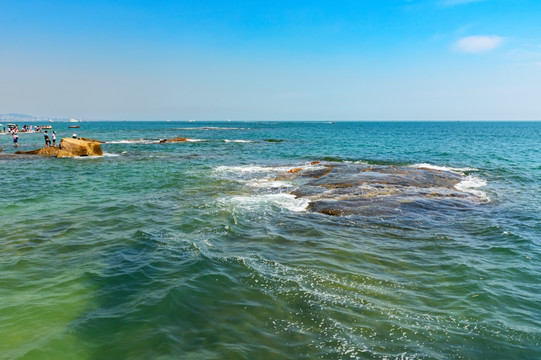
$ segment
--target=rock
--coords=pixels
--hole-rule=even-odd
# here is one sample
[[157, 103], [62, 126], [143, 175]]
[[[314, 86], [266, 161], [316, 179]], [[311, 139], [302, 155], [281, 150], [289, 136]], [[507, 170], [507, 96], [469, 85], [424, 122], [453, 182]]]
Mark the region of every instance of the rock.
[[185, 142], [189, 140], [186, 138], [174, 138], [172, 139], [160, 139], [159, 143], [179, 142]]
[[80, 137], [77, 139], [90, 142], [97, 142], [101, 144], [105, 143], [107, 142], [95, 139], [89, 138]]
[[321, 164], [317, 168], [312, 170], [308, 167], [304, 169], [298, 168], [290, 169], [276, 179], [297, 179], [298, 185], [290, 194], [298, 198], [304, 198], [310, 201], [307, 210], [334, 216], [393, 216], [398, 213], [423, 214], [428, 211], [438, 212], [443, 210], [468, 208], [472, 204], [483, 202], [483, 198], [461, 190], [455, 187], [465, 178], [465, 174], [459, 174], [448, 171], [402, 166], [367, 166], [360, 164], [346, 164], [331, 163]]
[[99, 142], [81, 140], [79, 139], [67, 138], [63, 138], [60, 143], [59, 147], [60, 151], [58, 152], [57, 157], [91, 156], [104, 156]]
[[60, 158], [65, 157], [88, 156], [103, 156], [103, 153], [101, 149], [100, 143], [96, 142], [70, 138], [63, 138], [60, 143], [59, 147], [45, 147], [40, 149], [29, 151], [18, 151], [14, 154], [25, 155], [34, 155], [55, 157]]
[[303, 170], [303, 168], [299, 168], [301, 167], [297, 168], [294, 168], [287, 171], [287, 174], [294, 174], [298, 172]]
[[1, 153], [2, 149], [0, 146], [0, 151]]
[[40, 149], [29, 151], [18, 151], [14, 153], [16, 154], [27, 155], [31, 155], [50, 156], [57, 156], [60, 150], [56, 147], [45, 147]]

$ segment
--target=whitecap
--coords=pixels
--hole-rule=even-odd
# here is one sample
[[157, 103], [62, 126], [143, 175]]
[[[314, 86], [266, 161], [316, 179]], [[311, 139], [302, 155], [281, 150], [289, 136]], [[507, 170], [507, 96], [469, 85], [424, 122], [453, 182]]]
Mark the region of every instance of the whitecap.
[[210, 126], [206, 126], [204, 127], [184, 127], [176, 128], [176, 130], [208, 130], [206, 131], [213, 130], [245, 130], [250, 128], [234, 127], [218, 127]]
[[107, 144], [150, 144], [159, 143], [159, 140], [150, 140], [140, 139], [137, 139], [133, 140], [122, 140], [112, 141], [108, 141]]
[[252, 180], [246, 181], [246, 185], [252, 188], [265, 189], [288, 188], [292, 188], [297, 186], [289, 182], [277, 180], [265, 179], [254, 179]]
[[253, 210], [270, 205], [278, 206], [294, 212], [300, 212], [305, 211], [310, 202], [309, 200], [305, 198], [299, 199], [290, 194], [278, 193], [280, 194], [269, 194], [245, 196], [235, 196], [228, 198], [223, 198], [222, 201], [248, 210]]
[[445, 171], [460, 174], [462, 174], [467, 171], [478, 171], [478, 169], [474, 168], [464, 167], [466, 168], [455, 168], [451, 167], [434, 165], [426, 163], [422, 163], [418, 164], [414, 164], [409, 166], [410, 167], [424, 169], [430, 169], [434, 170]]
[[485, 201], [490, 201], [490, 200], [485, 192], [478, 189], [487, 185], [487, 181], [483, 179], [476, 176], [468, 175], [462, 181], [455, 185], [455, 187], [457, 190], [471, 194]]
[[305, 169], [316, 170], [326, 168], [318, 163], [313, 165], [310, 163], [306, 163], [296, 166], [264, 166], [254, 165], [232, 166], [220, 166], [214, 169], [215, 172], [236, 173], [287, 173], [288, 171], [300, 168]]
[[215, 169], [216, 172], [237, 173], [259, 173], [282, 172], [286, 172], [294, 167], [286, 166], [280, 166], [274, 167], [268, 166], [248, 165], [243, 166], [220, 166]]
[[233, 142], [234, 143], [251, 143], [255, 141], [247, 140], [233, 140], [225, 139], [224, 141], [227, 143]]

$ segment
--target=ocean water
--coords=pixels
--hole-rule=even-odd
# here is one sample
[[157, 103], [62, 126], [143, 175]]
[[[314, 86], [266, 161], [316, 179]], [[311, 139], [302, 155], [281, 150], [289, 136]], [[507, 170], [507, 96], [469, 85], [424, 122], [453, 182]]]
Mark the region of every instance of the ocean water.
[[[541, 122], [233, 122], [83, 122], [77, 135], [102, 140], [105, 156], [67, 159], [15, 156], [11, 136], [0, 134], [0, 188], [0, 359], [540, 359], [541, 351]], [[20, 150], [31, 150], [43, 146], [42, 134], [20, 134]], [[52, 123], [60, 138], [73, 134], [67, 123]], [[160, 143], [158, 139], [188, 137], [188, 142]], [[448, 185], [431, 183], [436, 178]]]

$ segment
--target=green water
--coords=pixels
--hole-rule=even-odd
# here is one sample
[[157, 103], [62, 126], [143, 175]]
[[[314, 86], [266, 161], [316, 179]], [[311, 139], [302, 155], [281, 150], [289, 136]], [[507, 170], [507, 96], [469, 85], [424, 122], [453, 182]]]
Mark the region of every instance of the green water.
[[[103, 158], [59, 159], [9, 156], [14, 152], [10, 136], [0, 135], [1, 156], [0, 241], [0, 359], [15, 359], [395, 359], [536, 359], [541, 357], [541, 150], [541, 123], [263, 123], [83, 122], [77, 134], [106, 141]], [[421, 163], [461, 172], [469, 199], [417, 202], [406, 211], [380, 215], [332, 216], [307, 211], [305, 200], [293, 198], [289, 191], [298, 184], [277, 183], [276, 176], [314, 161], [343, 164], [415, 166]], [[30, 150], [43, 146], [41, 134], [21, 134], [20, 150]], [[158, 138], [188, 137], [197, 141], [159, 145]], [[59, 138], [72, 135], [66, 124], [53, 123]]]

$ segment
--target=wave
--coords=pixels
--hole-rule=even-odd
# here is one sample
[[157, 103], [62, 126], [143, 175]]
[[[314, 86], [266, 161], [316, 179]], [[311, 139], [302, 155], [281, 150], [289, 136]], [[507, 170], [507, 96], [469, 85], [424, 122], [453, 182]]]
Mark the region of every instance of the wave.
[[479, 198], [484, 201], [491, 201], [487, 195], [484, 191], [478, 189], [487, 185], [487, 181], [481, 178], [476, 176], [468, 175], [462, 181], [455, 185], [455, 188], [460, 191], [471, 194]]
[[296, 185], [290, 182], [270, 179], [253, 179], [251, 180], [246, 180], [245, 182], [248, 187], [259, 189], [271, 189], [284, 188], [288, 188], [290, 189], [295, 187]]
[[421, 163], [419, 164], [414, 164], [409, 166], [409, 167], [422, 169], [429, 169], [434, 170], [445, 171], [463, 175], [465, 171], [466, 172], [473, 171], [478, 171], [478, 169], [474, 168], [464, 167], [466, 168], [455, 168], [451, 167], [434, 165], [426, 163]]
[[277, 166], [246, 165], [234, 166], [220, 166], [214, 169], [215, 172], [222, 173], [244, 173], [246, 174], [251, 173], [255, 174], [260, 173], [267, 173], [270, 175], [276, 173], [286, 173], [289, 171], [300, 168], [307, 169], [307, 168], [315, 170], [321, 168], [321, 166], [314, 164], [309, 163], [306, 163], [295, 166], [285, 166], [287, 165]]
[[216, 172], [235, 173], [269, 173], [286, 172], [294, 168], [290, 166], [270, 166], [248, 165], [243, 166], [220, 166], [215, 169]]
[[251, 128], [233, 127], [218, 127], [206, 126], [204, 127], [186, 127], [176, 128], [176, 130], [204, 130], [208, 131], [215, 130], [246, 130]]
[[224, 141], [227, 143], [231, 143], [229, 142], [236, 143], [252, 143], [255, 141], [249, 140], [233, 140], [225, 139]]
[[150, 144], [159, 143], [159, 140], [149, 139], [134, 139], [132, 140], [123, 140], [111, 141], [105, 142], [108, 144]]
[[231, 205], [247, 210], [255, 210], [259, 208], [264, 208], [270, 206], [277, 206], [295, 212], [302, 212], [306, 210], [310, 202], [307, 198], [298, 199], [294, 195], [283, 193], [279, 193], [277, 194], [266, 194], [243, 196], [236, 196], [220, 199], [220, 203]]

